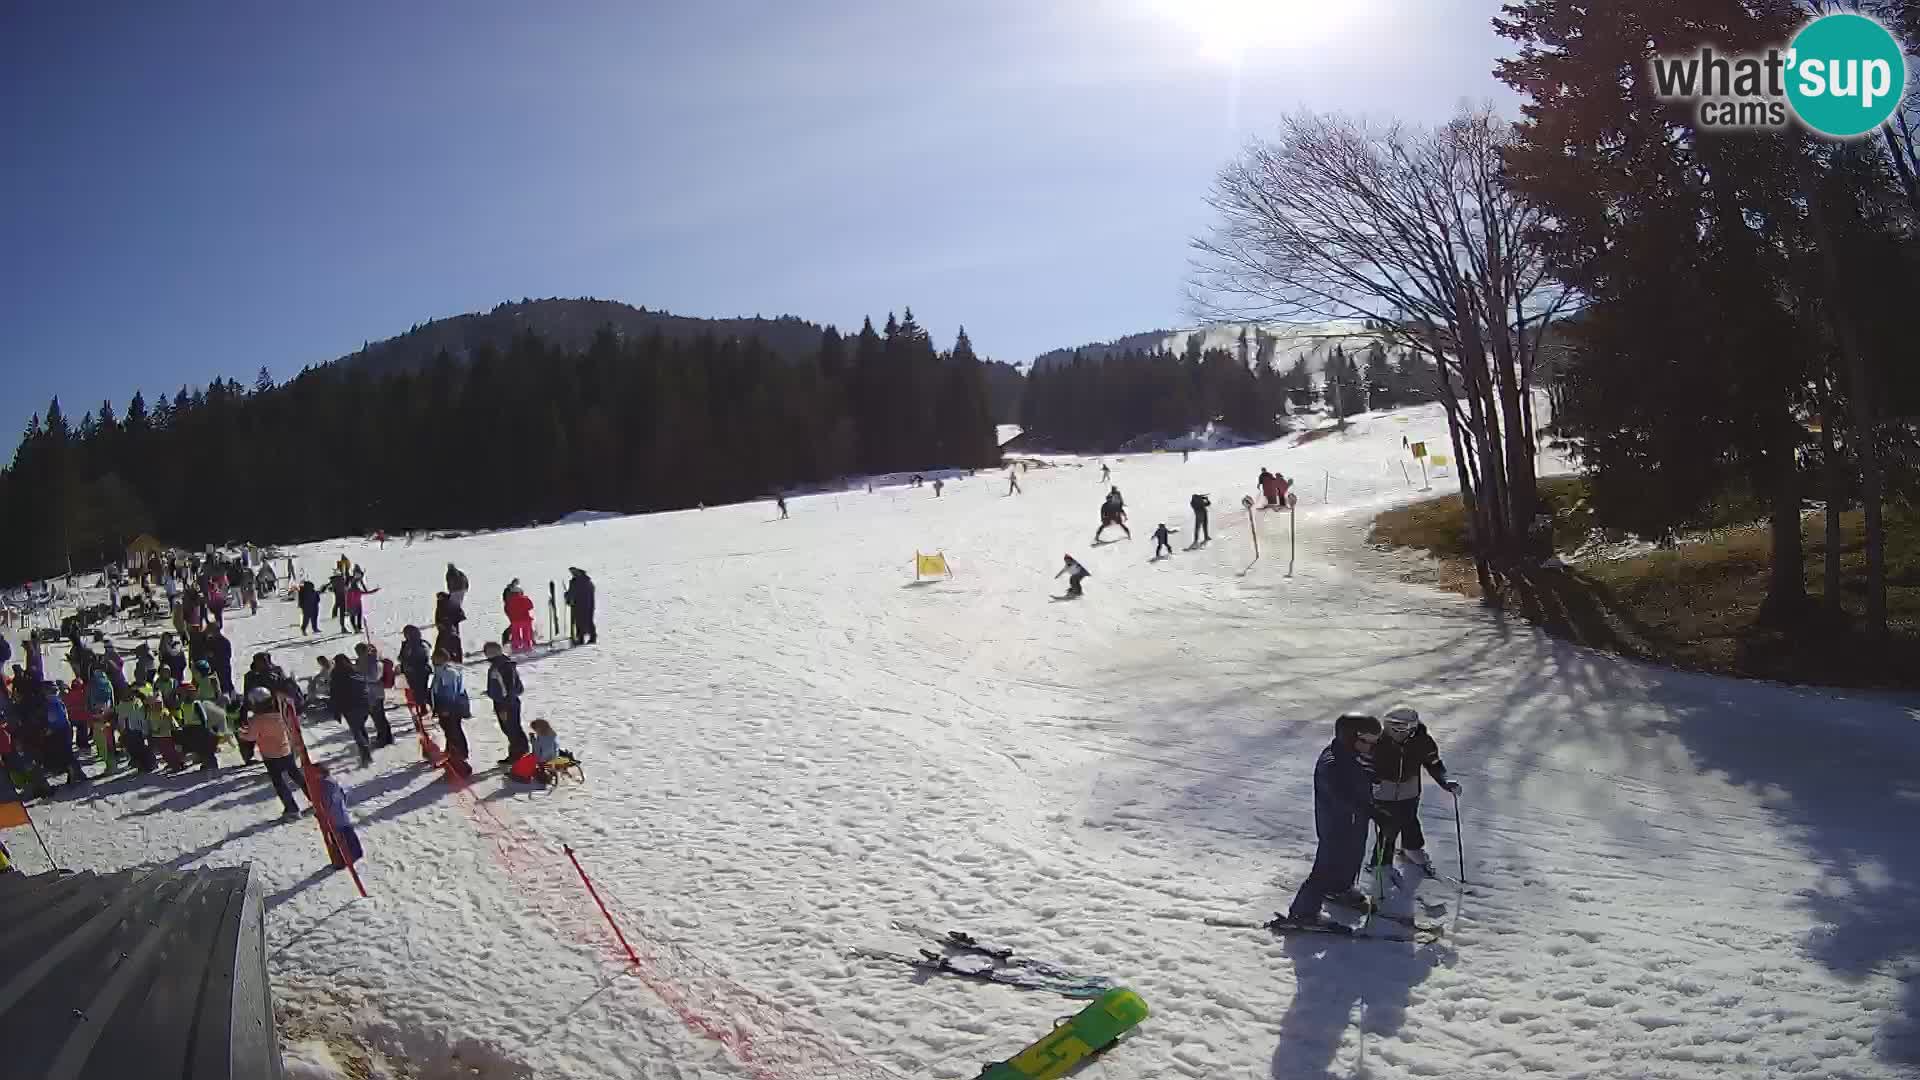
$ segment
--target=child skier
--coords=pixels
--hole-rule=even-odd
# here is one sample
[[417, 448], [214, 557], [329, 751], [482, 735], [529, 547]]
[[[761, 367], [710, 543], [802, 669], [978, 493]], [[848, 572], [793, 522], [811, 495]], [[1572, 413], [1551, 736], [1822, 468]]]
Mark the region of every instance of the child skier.
[[1062, 568], [1056, 575], [1055, 581], [1062, 575], [1070, 575], [1067, 596], [1076, 597], [1083, 595], [1081, 581], [1091, 576], [1088, 570], [1069, 554], [1064, 556], [1064, 564]]
[[338, 851], [345, 859], [344, 866], [359, 862], [363, 856], [363, 850], [348, 812], [344, 793], [324, 764], [316, 762], [311, 767], [318, 791], [320, 810], [324, 815]]
[[1418, 815], [1421, 786], [1420, 771], [1423, 767], [1445, 791], [1458, 795], [1460, 784], [1450, 781], [1436, 743], [1414, 708], [1403, 704], [1395, 706], [1382, 715], [1384, 734], [1373, 749], [1374, 773], [1373, 798], [1377, 816], [1382, 819], [1374, 854], [1375, 863], [1390, 863], [1397, 839], [1402, 857], [1432, 875], [1431, 861], [1424, 847], [1424, 837]]
[[1285, 922], [1305, 927], [1330, 925], [1321, 910], [1327, 899], [1364, 910], [1369, 901], [1352, 885], [1365, 857], [1368, 820], [1373, 813], [1371, 776], [1363, 758], [1375, 745], [1381, 730], [1380, 720], [1368, 715], [1348, 712], [1337, 719], [1334, 738], [1319, 756], [1314, 771], [1314, 813], [1318, 844], [1313, 869], [1292, 900]]
[[1154, 557], [1158, 558], [1164, 555], [1170, 556], [1173, 550], [1170, 541], [1170, 532], [1166, 524], [1160, 523], [1152, 535], [1155, 545]]

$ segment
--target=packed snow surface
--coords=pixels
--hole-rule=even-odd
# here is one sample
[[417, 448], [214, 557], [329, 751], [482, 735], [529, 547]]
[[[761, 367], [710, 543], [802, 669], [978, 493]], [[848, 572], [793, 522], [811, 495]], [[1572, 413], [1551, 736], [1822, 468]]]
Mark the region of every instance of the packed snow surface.
[[[1131, 514], [1132, 540], [1090, 545], [1103, 488], [1093, 461], [1032, 469], [1012, 497], [1003, 470], [929, 486], [795, 497], [790, 521], [757, 503], [416, 543], [339, 540], [293, 552], [312, 576], [343, 552], [368, 570], [375, 635], [391, 651], [406, 620], [426, 624], [448, 560], [471, 574], [469, 646], [500, 630], [498, 589], [517, 576], [540, 598], [575, 565], [598, 581], [601, 643], [526, 660], [526, 718], [547, 717], [586, 765], [586, 783], [534, 792], [486, 770], [505, 745], [484, 714], [467, 724], [481, 773], [464, 792], [422, 766], [409, 734], [361, 771], [341, 725], [313, 724], [314, 746], [338, 768], [366, 845], [366, 900], [325, 867], [312, 821], [283, 825], [260, 765], [166, 778], [114, 779], [36, 810], [44, 834], [69, 867], [254, 864], [267, 882], [274, 993], [304, 1033], [334, 1025], [370, 1054], [430, 1077], [973, 1077], [1081, 1006], [1051, 994], [930, 976], [849, 956], [850, 947], [918, 948], [893, 920], [952, 927], [1138, 990], [1154, 1011], [1132, 1037], [1084, 1071], [1086, 1077], [1890, 1077], [1915, 1073], [1915, 952], [1920, 949], [1920, 713], [1914, 700], [1685, 675], [1592, 653], [1395, 576], [1402, 555], [1368, 549], [1365, 524], [1377, 507], [1418, 497], [1401, 438], [1445, 442], [1444, 422], [1433, 408], [1359, 418], [1345, 434], [1222, 452], [1107, 458]], [[1467, 885], [1426, 880], [1389, 903], [1446, 929], [1439, 944], [1290, 939], [1206, 924], [1208, 916], [1261, 920], [1284, 906], [1312, 860], [1311, 768], [1338, 712], [1418, 706], [1460, 782]], [[300, 677], [352, 639], [300, 640], [291, 603], [229, 619], [238, 664], [261, 647]], [[1289, 576], [1289, 516], [1258, 511], [1259, 560], [1240, 503], [1264, 465], [1297, 480], [1297, 556]], [[1429, 786], [1423, 813], [1436, 865], [1459, 873], [1453, 800]], [[561, 848], [570, 844], [641, 960], [628, 963]], [[335, 1039], [300, 1045], [300, 1069], [321, 1076], [348, 1060]], [[1068, 552], [1092, 569], [1083, 600], [1065, 601], [1053, 576]], [[1213, 543], [1194, 549], [1187, 499], [1211, 492]], [[953, 579], [915, 583], [914, 554], [946, 553]], [[1157, 522], [1179, 529], [1171, 559], [1148, 559]], [[25, 869], [45, 866], [28, 834], [7, 835]]]

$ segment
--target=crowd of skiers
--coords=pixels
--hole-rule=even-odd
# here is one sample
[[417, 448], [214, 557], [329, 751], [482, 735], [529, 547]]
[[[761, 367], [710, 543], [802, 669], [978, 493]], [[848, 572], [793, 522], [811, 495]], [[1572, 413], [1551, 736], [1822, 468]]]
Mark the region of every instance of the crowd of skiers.
[[[23, 796], [46, 797], [58, 783], [74, 787], [127, 769], [142, 774], [217, 769], [229, 753], [245, 767], [259, 759], [288, 819], [301, 813], [294, 795], [318, 796], [342, 845], [358, 858], [358, 842], [346, 817], [344, 797], [323, 767], [302, 776], [300, 724], [334, 720], [347, 727], [363, 767], [372, 763], [375, 752], [396, 742], [387, 695], [404, 681], [406, 703], [437, 726], [447, 749], [441, 763], [458, 776], [472, 775], [464, 721], [471, 717], [457, 630], [467, 589], [466, 575], [451, 564], [436, 616], [441, 639], [430, 651], [418, 626], [406, 626], [395, 663], [369, 639], [346, 652], [320, 656], [304, 687], [261, 651], [235, 685], [231, 649], [214, 601], [238, 578], [235, 567], [219, 560], [140, 565], [134, 572], [143, 587], [172, 588], [177, 631], [163, 632], [156, 649], [143, 643], [125, 655], [103, 637], [97, 651], [74, 630], [66, 657], [74, 678], [64, 686], [50, 672], [40, 641], [25, 639], [22, 661], [5, 674], [13, 646], [0, 640], [0, 760]], [[514, 767], [514, 778], [538, 782], [550, 776], [556, 764], [571, 765], [550, 724], [538, 719], [530, 736], [522, 722], [523, 681], [505, 644], [522, 652], [534, 646], [533, 604], [515, 580], [502, 593], [508, 624], [501, 642], [486, 642], [486, 695], [507, 747], [500, 764]], [[597, 643], [594, 583], [584, 570], [572, 568], [566, 596], [575, 644]], [[355, 598], [373, 593], [360, 569], [343, 559], [330, 582], [342, 626], [364, 627]], [[308, 624], [317, 623], [317, 592], [306, 582], [301, 605]], [[244, 579], [254, 584], [271, 569], [263, 563]]]
[[[1125, 538], [1131, 539], [1124, 498], [1118, 487], [1110, 484], [1112, 470], [1104, 462], [1101, 466], [1101, 483], [1110, 486], [1100, 508], [1100, 524], [1092, 540], [1095, 547], [1105, 543], [1104, 536], [1108, 528], [1119, 528]], [[1292, 480], [1263, 468], [1257, 479], [1267, 508], [1287, 507]], [[1210, 496], [1195, 492], [1188, 501], [1193, 517], [1193, 548], [1210, 542]], [[1082, 582], [1091, 574], [1070, 553], [1065, 556], [1063, 567], [1055, 576], [1069, 575], [1068, 597], [1083, 596]], [[1158, 525], [1152, 534], [1155, 545], [1153, 558], [1157, 560], [1172, 556], [1171, 530], [1164, 522]], [[1009, 469], [1010, 495], [1020, 490]]]

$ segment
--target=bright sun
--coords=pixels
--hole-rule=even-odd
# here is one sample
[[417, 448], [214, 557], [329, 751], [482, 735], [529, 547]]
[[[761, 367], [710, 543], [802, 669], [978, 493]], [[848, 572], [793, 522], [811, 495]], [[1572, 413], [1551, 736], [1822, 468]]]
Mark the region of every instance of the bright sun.
[[1297, 47], [1317, 41], [1338, 22], [1342, 10], [1353, 0], [1147, 0], [1153, 11], [1192, 35], [1202, 55], [1212, 60], [1238, 63], [1251, 51], [1282, 45]]

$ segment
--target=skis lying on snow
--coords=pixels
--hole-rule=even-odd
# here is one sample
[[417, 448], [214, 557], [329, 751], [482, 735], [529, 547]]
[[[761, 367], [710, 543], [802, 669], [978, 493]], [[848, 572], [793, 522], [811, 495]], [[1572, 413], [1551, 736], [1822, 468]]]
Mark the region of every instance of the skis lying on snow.
[[1050, 992], [1074, 999], [1095, 999], [1115, 988], [1107, 977], [1079, 975], [1043, 961], [1015, 956], [1011, 948], [988, 945], [960, 931], [939, 932], [916, 924], [896, 922], [896, 929], [926, 937], [960, 955], [952, 955], [930, 949], [920, 949], [915, 956], [863, 947], [852, 950], [856, 957], [900, 964], [917, 970], [1027, 989]]
[[1277, 935], [1315, 934], [1332, 937], [1394, 941], [1409, 941], [1421, 944], [1427, 944], [1439, 941], [1443, 928], [1433, 925], [1415, 923], [1408, 926], [1412, 934], [1386, 933], [1352, 927], [1338, 922], [1300, 923], [1291, 921], [1283, 914], [1277, 913], [1273, 919], [1263, 923], [1229, 918], [1209, 917], [1204, 920], [1206, 925], [1230, 928], [1268, 931]]

